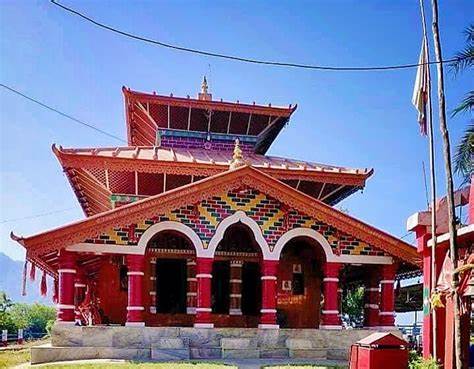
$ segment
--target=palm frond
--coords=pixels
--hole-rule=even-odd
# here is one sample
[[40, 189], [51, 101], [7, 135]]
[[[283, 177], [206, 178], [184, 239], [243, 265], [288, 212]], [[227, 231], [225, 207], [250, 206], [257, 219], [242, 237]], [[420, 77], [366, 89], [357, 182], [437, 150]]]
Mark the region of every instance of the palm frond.
[[469, 42], [474, 42], [474, 24], [469, 25], [464, 31], [464, 33], [466, 37], [466, 42], [471, 43]]
[[470, 91], [464, 98], [461, 102], [451, 113], [451, 117], [453, 117], [462, 112], [472, 112], [474, 109], [474, 91]]
[[449, 68], [452, 73], [457, 74], [466, 69], [474, 66], [474, 45], [473, 44], [466, 46], [466, 48], [455, 54], [453, 59], [456, 59], [449, 64]]
[[463, 179], [463, 184], [469, 183], [472, 174], [474, 170], [474, 121], [471, 121], [466, 130], [459, 143], [456, 148], [454, 156], [454, 167], [456, 173], [460, 175]]

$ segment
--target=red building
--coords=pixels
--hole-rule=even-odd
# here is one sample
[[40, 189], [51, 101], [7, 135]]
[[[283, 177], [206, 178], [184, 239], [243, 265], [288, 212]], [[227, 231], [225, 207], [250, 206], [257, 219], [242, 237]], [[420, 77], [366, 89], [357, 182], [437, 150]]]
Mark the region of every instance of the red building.
[[348, 285], [358, 281], [366, 286], [365, 326], [375, 328], [394, 327], [394, 282], [400, 274], [417, 269], [422, 261], [416, 249], [407, 243], [334, 208], [337, 203], [364, 187], [373, 170], [353, 169], [264, 155], [297, 108], [213, 101], [205, 82], [197, 99], [141, 93], [124, 88], [128, 147], [66, 149], [52, 145], [53, 149], [86, 216], [83, 220], [28, 237], [11, 236], [26, 249], [28, 262], [53, 277], [58, 287], [58, 323], [71, 324], [91, 314], [94, 323], [134, 326], [165, 326], [341, 329], [341, 299]]
[[[435, 258], [436, 264], [435, 269], [436, 289], [441, 295], [441, 305], [436, 307], [431, 305], [432, 257], [431, 209], [413, 214], [407, 221], [407, 229], [416, 233], [418, 251], [423, 259], [423, 354], [425, 358], [433, 356], [435, 344], [437, 357], [445, 369], [455, 368], [454, 361], [454, 305], [452, 295], [452, 276], [454, 269], [453, 264], [449, 256], [449, 235], [447, 213], [447, 201], [445, 197], [437, 202], [435, 209], [437, 216], [437, 227], [436, 231], [437, 239]], [[457, 231], [458, 263], [460, 284], [457, 288], [460, 299], [460, 310], [462, 351], [461, 355], [464, 369], [472, 366], [472, 361], [469, 357], [469, 351], [470, 337], [473, 331], [471, 320], [472, 308], [472, 297], [474, 293], [474, 276], [472, 269], [474, 262], [474, 179], [469, 186], [455, 192], [454, 198], [456, 207], [467, 207], [468, 213], [468, 221], [466, 225], [460, 220]], [[436, 309], [436, 341], [433, 336], [433, 309]]]

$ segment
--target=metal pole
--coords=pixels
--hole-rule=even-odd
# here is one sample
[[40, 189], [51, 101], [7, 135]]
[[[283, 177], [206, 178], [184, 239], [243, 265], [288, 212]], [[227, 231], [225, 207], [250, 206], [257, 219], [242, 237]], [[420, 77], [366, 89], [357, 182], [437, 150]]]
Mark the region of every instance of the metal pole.
[[[427, 98], [429, 111], [427, 120], [429, 144], [430, 177], [431, 191], [431, 236], [432, 241], [431, 252], [431, 280], [430, 287], [431, 291], [430, 295], [434, 294], [436, 287], [436, 229], [436, 188], [435, 169], [434, 146], [434, 140], [432, 118], [431, 78], [430, 77], [430, 64], [427, 65], [428, 91]], [[433, 344], [432, 349], [432, 355], [435, 360], [437, 360], [437, 327], [436, 308], [431, 308], [432, 328], [432, 340]], [[427, 34], [426, 22], [424, 10], [424, 0], [420, 0], [420, 5], [423, 28], [423, 37], [425, 45], [428, 64], [430, 61], [429, 48]]]

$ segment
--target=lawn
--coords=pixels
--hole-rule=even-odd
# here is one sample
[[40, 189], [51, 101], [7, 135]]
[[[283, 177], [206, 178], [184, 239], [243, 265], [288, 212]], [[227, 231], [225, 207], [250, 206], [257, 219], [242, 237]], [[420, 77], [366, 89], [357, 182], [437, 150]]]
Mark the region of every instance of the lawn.
[[[137, 369], [237, 369], [233, 366], [228, 366], [223, 364], [209, 363], [149, 363], [127, 362], [118, 362], [113, 364], [117, 366], [121, 369], [126, 369], [130, 368]], [[73, 365], [67, 364], [62, 364], [41, 366], [41, 369], [49, 368], [50, 369], [68, 369], [72, 368], [91, 369], [98, 369], [107, 368], [111, 366], [110, 362], [106, 363], [76, 364]]]
[[4, 350], [0, 351], [0, 368], [8, 368], [30, 361], [30, 351], [29, 347], [27, 348], [18, 349], [12, 350]]

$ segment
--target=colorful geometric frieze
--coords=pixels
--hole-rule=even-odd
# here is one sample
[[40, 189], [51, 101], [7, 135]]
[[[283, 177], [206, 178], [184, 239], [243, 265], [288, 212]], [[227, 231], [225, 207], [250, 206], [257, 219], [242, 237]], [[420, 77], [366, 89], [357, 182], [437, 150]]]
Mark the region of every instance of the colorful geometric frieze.
[[195, 205], [188, 205], [168, 212], [164, 214], [160, 214], [136, 224], [131, 224], [125, 227], [114, 228], [96, 238], [85, 240], [89, 242], [103, 244], [130, 245], [137, 245], [141, 236], [149, 227], [158, 222], [171, 221], [180, 222], [194, 230], [203, 243], [205, 248], [215, 233], [218, 225], [222, 220], [240, 210], [244, 212], [258, 224], [271, 250], [282, 235], [292, 229], [302, 227], [311, 228], [323, 235], [336, 255], [359, 255], [386, 256], [387, 254], [350, 235], [339, 231], [335, 227], [303, 214], [293, 209], [288, 209], [279, 201], [253, 189], [245, 189], [214, 196], [202, 201]]

